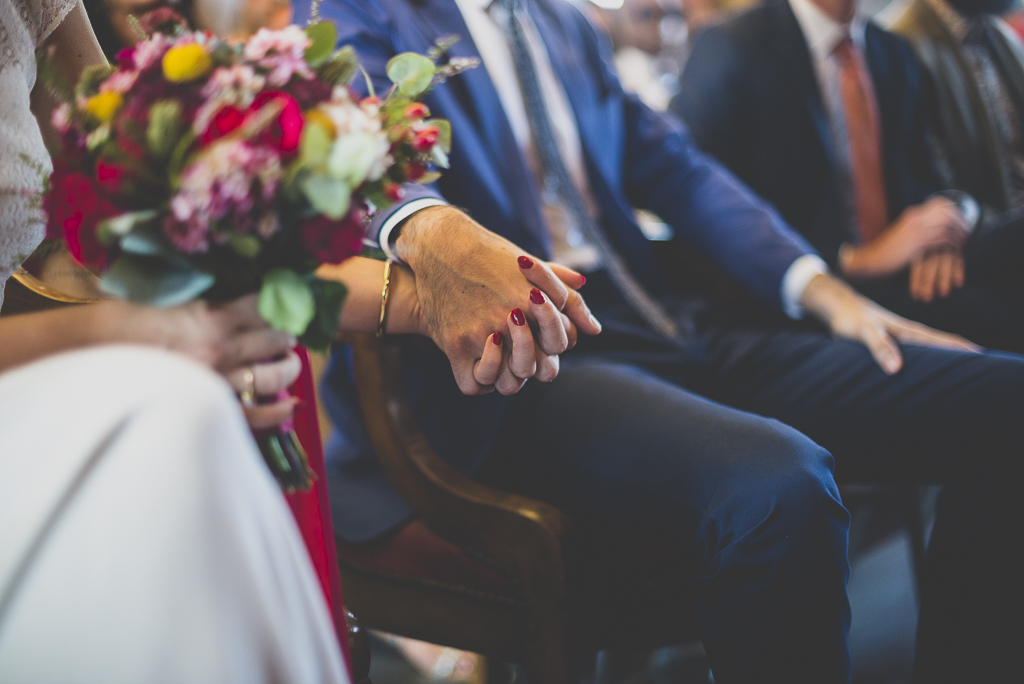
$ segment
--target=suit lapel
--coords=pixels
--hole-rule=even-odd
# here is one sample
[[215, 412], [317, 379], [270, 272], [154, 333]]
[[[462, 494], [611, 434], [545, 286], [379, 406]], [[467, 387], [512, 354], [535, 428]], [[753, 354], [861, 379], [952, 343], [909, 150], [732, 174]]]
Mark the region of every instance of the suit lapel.
[[[524, 228], [541, 246], [547, 243], [536, 190], [526, 179], [533, 178], [515, 138], [496, 90], [485, 66], [481, 63], [478, 67], [468, 70], [435, 90], [434, 96], [441, 100], [449, 99], [441, 111], [460, 110], [473, 123], [473, 131], [463, 127], [455, 131], [456, 138], [473, 136], [477, 144], [473, 146], [485, 154], [468, 154], [474, 173], [487, 184], [504, 215]], [[408, 6], [414, 22], [427, 45], [432, 45], [440, 38], [453, 35], [461, 38], [447, 51], [447, 56], [482, 59], [455, 0], [421, 0]]]
[[777, 40], [772, 41], [782, 66], [782, 71], [794, 86], [804, 107], [811, 119], [818, 139], [832, 168], [836, 167], [836, 161], [830, 124], [823, 103], [823, 98], [806, 39], [787, 0], [772, 0], [776, 24]]

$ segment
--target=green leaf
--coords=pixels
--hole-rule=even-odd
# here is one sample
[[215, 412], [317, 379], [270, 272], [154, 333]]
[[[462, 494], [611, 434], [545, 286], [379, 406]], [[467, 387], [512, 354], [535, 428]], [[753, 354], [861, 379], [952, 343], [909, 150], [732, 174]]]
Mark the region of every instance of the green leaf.
[[228, 238], [227, 244], [238, 254], [246, 258], [253, 259], [258, 256], [263, 247], [262, 243], [256, 236], [249, 234], [231, 234]]
[[444, 119], [429, 119], [423, 123], [437, 128], [439, 132], [439, 136], [437, 145], [447, 154], [451, 153], [452, 134], [452, 130], [450, 122]]
[[168, 164], [168, 177], [171, 179], [172, 187], [176, 187], [179, 175], [183, 169], [188, 159], [187, 155], [196, 137], [192, 130], [188, 129], [178, 142], [171, 154]]
[[312, 42], [306, 49], [304, 55], [305, 61], [312, 67], [317, 67], [331, 56], [334, 51], [337, 36], [337, 32], [333, 23], [328, 21], [323, 21], [306, 27], [305, 32]]
[[93, 96], [98, 90], [99, 85], [114, 72], [115, 67], [105, 64], [95, 64], [85, 67], [82, 71], [75, 89], [75, 96], [76, 98]]
[[323, 352], [327, 351], [337, 334], [341, 310], [347, 294], [347, 288], [341, 282], [322, 280], [313, 276], [310, 282], [316, 304], [316, 313], [314, 319], [300, 339], [301, 343], [314, 351]]
[[97, 236], [102, 243], [109, 245], [125, 237], [137, 226], [147, 223], [157, 217], [159, 212], [155, 210], [145, 210], [143, 211], [125, 213], [100, 222], [97, 226]]
[[150, 152], [158, 158], [163, 159], [169, 156], [174, 150], [182, 130], [181, 105], [177, 100], [163, 100], [154, 104], [150, 111], [149, 120], [145, 135], [147, 146]]
[[358, 59], [355, 50], [350, 46], [345, 46], [334, 54], [331, 58], [317, 67], [317, 75], [325, 82], [335, 86], [348, 85], [359, 67]]
[[312, 289], [301, 276], [287, 269], [273, 269], [264, 278], [258, 301], [258, 309], [262, 317], [274, 328], [293, 335], [299, 335], [305, 332], [316, 313], [316, 305]]
[[386, 68], [389, 79], [398, 86], [401, 93], [409, 97], [417, 97], [428, 89], [432, 83], [436, 68], [433, 62], [428, 58], [419, 54], [408, 52], [393, 57], [388, 63]]
[[449, 162], [447, 154], [439, 147], [434, 147], [431, 151], [431, 159], [435, 166], [444, 169], [449, 169]]
[[326, 163], [331, 147], [331, 138], [322, 125], [314, 122], [303, 125], [300, 141], [300, 162], [302, 166], [314, 169], [321, 167]]
[[339, 220], [347, 214], [350, 204], [350, 188], [344, 181], [330, 176], [315, 174], [311, 174], [301, 181], [303, 193], [316, 211], [334, 220]]
[[101, 287], [103, 291], [116, 297], [154, 306], [163, 307], [175, 306], [194, 299], [213, 285], [215, 279], [213, 275], [197, 270], [182, 262], [170, 262], [158, 257], [124, 253], [115, 260], [102, 278]]

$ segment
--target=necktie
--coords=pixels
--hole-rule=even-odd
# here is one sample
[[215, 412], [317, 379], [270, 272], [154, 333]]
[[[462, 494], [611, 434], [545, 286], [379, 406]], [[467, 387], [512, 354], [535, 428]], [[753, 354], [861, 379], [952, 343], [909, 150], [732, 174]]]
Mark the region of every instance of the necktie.
[[674, 338], [678, 336], [678, 327], [661, 305], [648, 294], [632, 274], [588, 211], [582, 194], [572, 181], [566, 165], [559, 152], [553, 127], [548, 114], [534, 63], [527, 46], [522, 20], [518, 14], [525, 11], [521, 0], [500, 0], [507, 13], [506, 31], [537, 155], [543, 174], [545, 186], [553, 192], [566, 209], [570, 219], [596, 249], [612, 281], [626, 300], [639, 315], [656, 330], [667, 337]]
[[841, 94], [844, 108], [846, 129], [849, 146], [851, 173], [859, 234], [862, 242], [867, 242], [883, 232], [888, 223], [888, 201], [884, 182], [879, 115], [872, 84], [861, 54], [848, 36], [836, 48], [834, 53], [838, 61]]

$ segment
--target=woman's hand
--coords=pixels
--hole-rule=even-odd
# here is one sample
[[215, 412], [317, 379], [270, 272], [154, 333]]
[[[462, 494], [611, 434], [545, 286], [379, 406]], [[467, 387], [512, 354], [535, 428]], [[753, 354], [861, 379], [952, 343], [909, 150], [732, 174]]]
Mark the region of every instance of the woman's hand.
[[297, 401], [293, 396], [278, 401], [275, 396], [294, 382], [301, 371], [300, 360], [292, 349], [297, 342], [293, 336], [273, 329], [258, 315], [256, 295], [249, 295], [225, 304], [214, 304], [198, 301], [166, 309], [140, 307], [142, 315], [136, 321], [147, 321], [163, 333], [159, 338], [168, 349], [187, 355], [221, 373], [240, 395], [251, 391], [256, 398], [272, 399], [265, 403], [255, 401], [243, 407], [250, 426], [257, 429], [271, 428], [291, 418]]

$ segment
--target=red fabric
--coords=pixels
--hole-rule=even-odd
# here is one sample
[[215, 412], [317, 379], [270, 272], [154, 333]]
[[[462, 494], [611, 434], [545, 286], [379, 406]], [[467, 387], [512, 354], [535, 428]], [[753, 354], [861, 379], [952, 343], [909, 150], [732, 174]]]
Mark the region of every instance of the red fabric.
[[319, 426], [314, 382], [307, 352], [303, 347], [296, 347], [302, 363], [302, 373], [290, 389], [291, 394], [302, 401], [295, 411], [294, 430], [308, 456], [310, 465], [317, 477], [311, 490], [288, 495], [286, 497], [296, 519], [333, 617], [340, 644], [346, 660], [350, 667], [347, 637], [347, 631], [341, 594], [340, 579], [327, 491], [324, 458]]
[[888, 222], [888, 204], [882, 159], [882, 139], [879, 112], [871, 79], [859, 49], [847, 37], [835, 50], [839, 65], [842, 97], [846, 116], [845, 121], [850, 147], [850, 162], [860, 237], [865, 244], [884, 231]]

